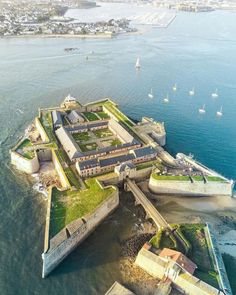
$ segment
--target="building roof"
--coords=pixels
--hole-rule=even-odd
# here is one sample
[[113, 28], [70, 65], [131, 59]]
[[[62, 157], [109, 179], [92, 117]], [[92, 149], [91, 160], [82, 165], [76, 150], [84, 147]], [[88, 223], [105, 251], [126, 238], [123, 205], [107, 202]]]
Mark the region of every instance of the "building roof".
[[167, 258], [173, 261], [174, 261], [181, 266], [181, 268], [185, 270], [191, 274], [193, 274], [195, 270], [197, 267], [197, 265], [185, 256], [185, 255], [178, 251], [173, 250], [168, 248], [164, 248], [159, 255], [160, 257]]
[[122, 172], [126, 170], [127, 169], [135, 169], [136, 167], [133, 163], [129, 162], [125, 162], [123, 163], [118, 166], [116, 166], [116, 171], [118, 172]]
[[99, 162], [98, 159], [89, 159], [91, 160], [87, 160], [79, 162], [78, 161], [78, 165], [81, 171], [82, 170], [92, 168], [99, 166]]
[[149, 155], [157, 154], [156, 150], [153, 148], [149, 146], [140, 148], [134, 150], [133, 152], [136, 158], [138, 158]]
[[76, 110], [72, 110], [67, 116], [69, 120], [71, 123], [75, 123], [79, 121], [82, 122], [86, 121], [85, 120]]
[[114, 165], [128, 161], [130, 161], [134, 159], [134, 155], [132, 154], [125, 154], [127, 155], [122, 155], [109, 158], [103, 159], [100, 160], [100, 166], [102, 167], [111, 166], [109, 165]]
[[53, 124], [56, 125], [62, 125], [63, 122], [62, 121], [61, 112], [57, 111], [58, 110], [53, 110], [52, 112], [52, 116]]
[[64, 127], [61, 127], [55, 131], [56, 135], [58, 138], [64, 149], [68, 155], [70, 159], [71, 160], [80, 156], [81, 153], [80, 152], [79, 147], [71, 135]]

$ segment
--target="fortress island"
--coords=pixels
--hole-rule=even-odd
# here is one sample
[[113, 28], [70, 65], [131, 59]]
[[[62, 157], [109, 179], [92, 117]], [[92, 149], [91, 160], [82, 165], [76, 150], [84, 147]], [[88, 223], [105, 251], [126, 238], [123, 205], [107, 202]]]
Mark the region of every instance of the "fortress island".
[[[157, 229], [156, 235], [142, 247], [136, 259], [136, 264], [153, 276], [161, 280], [160, 287], [166, 290], [166, 295], [174, 287], [187, 294], [232, 294], [224, 267], [221, 255], [216, 255], [217, 248], [210, 225], [197, 225], [193, 228], [188, 225], [171, 225], [165, 220], [136, 183], [147, 180], [149, 189], [153, 194], [197, 196], [232, 196], [234, 182], [226, 178], [196, 161], [192, 157], [179, 153], [175, 158], [162, 148], [166, 142], [166, 133], [164, 123], [155, 121], [151, 118], [143, 117], [141, 121], [136, 123], [119, 110], [115, 102], [108, 99], [93, 102], [83, 105], [69, 94], [59, 107], [40, 109], [38, 115], [26, 130], [24, 135], [10, 152], [12, 164], [19, 170], [31, 175], [40, 172], [43, 163], [50, 163], [53, 168], [53, 173], [49, 179], [42, 181], [41, 189], [47, 191], [47, 206], [44, 247], [42, 256], [43, 262], [42, 278], [46, 277], [110, 214], [119, 206], [119, 187], [132, 192], [135, 198], [135, 205], [140, 204], [146, 212], [147, 216], [151, 218]], [[201, 280], [202, 277], [192, 275], [199, 266], [194, 259], [191, 243], [186, 237], [192, 238], [189, 232], [194, 231], [193, 235], [204, 237], [205, 253], [216, 279], [212, 285], [211, 280]], [[160, 248], [161, 239], [170, 239], [169, 247]], [[116, 283], [107, 294], [114, 294], [113, 291], [123, 287]]]

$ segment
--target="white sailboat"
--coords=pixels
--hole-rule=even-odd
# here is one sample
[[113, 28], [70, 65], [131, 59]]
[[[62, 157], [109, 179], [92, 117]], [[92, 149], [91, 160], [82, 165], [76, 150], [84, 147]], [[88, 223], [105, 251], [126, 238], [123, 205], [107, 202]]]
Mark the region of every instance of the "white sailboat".
[[215, 92], [212, 93], [212, 97], [215, 98], [219, 97], [218, 96], [218, 89], [216, 89]]
[[135, 66], [136, 69], [140, 69], [141, 67], [140, 60], [141, 59], [137, 58]]
[[175, 91], [177, 90], [177, 83], [176, 82], [172, 88], [174, 92]]
[[163, 100], [164, 103], [169, 103], [169, 98], [168, 93], [167, 95]]
[[189, 95], [192, 96], [196, 95], [195, 94], [195, 89], [193, 87], [192, 90], [189, 91]]
[[223, 115], [222, 109], [222, 105], [219, 112], [218, 110], [216, 113], [216, 114], [219, 118], [220, 117]]
[[154, 97], [152, 88], [150, 92], [148, 95], [149, 98], [153, 98]]
[[199, 109], [199, 113], [201, 114], [205, 114], [206, 110], [205, 112], [205, 103], [202, 108]]

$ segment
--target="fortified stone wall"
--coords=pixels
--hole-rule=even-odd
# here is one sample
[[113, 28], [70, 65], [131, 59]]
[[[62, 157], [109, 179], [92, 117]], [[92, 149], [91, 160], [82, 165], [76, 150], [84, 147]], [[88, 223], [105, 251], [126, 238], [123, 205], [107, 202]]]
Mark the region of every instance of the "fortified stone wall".
[[137, 257], [134, 263], [143, 269], [148, 273], [154, 277], [160, 279], [162, 279], [164, 276], [166, 271], [167, 263], [156, 255], [148, 250], [147, 250], [144, 248], [142, 248], [139, 252]]
[[28, 174], [30, 174], [38, 172], [40, 166], [39, 163], [37, 154], [35, 152], [35, 157], [32, 159], [28, 159], [24, 157], [18, 153], [14, 151], [11, 151], [10, 155], [11, 157], [11, 163], [16, 166], [17, 169], [22, 171]]
[[70, 187], [70, 184], [68, 180], [62, 167], [60, 162], [57, 157], [54, 150], [52, 148], [52, 161], [54, 165], [55, 169], [56, 170], [58, 175], [60, 179], [61, 184], [64, 190], [65, 189], [66, 189]]
[[149, 187], [154, 193], [161, 194], [177, 194], [193, 196], [221, 195], [232, 196], [232, 184], [229, 182], [225, 182], [213, 181], [204, 183], [203, 181], [196, 181], [192, 183], [191, 181], [182, 181], [172, 180], [174, 181], [166, 180], [157, 180], [150, 176], [149, 183]]
[[182, 270], [180, 266], [165, 258], [161, 258], [157, 255], [148, 250], [143, 247], [139, 252], [137, 257], [135, 263], [144, 270], [155, 278], [162, 279], [166, 276], [171, 280], [176, 288], [181, 291], [181, 293], [192, 295], [197, 295], [195, 294], [204, 295], [223, 295], [224, 293], [195, 277], [189, 273]]
[[51, 149], [41, 149], [37, 151], [38, 158], [40, 162], [48, 161], [52, 161], [52, 153]]
[[38, 117], [36, 117], [35, 120], [35, 125], [41, 137], [43, 142], [45, 143], [49, 142], [49, 139], [42, 125], [41, 124], [41, 123]]
[[101, 204], [95, 211], [81, 219], [81, 218], [71, 223], [52, 239], [50, 241], [50, 247], [47, 252], [42, 254], [43, 262], [43, 266], [42, 277], [45, 277], [67, 256], [102, 222], [119, 204], [119, 194], [117, 190], [112, 196]]
[[187, 273], [180, 273], [176, 278], [174, 282], [174, 283], [179, 290], [185, 294], [193, 295], [197, 294], [202, 295], [223, 295], [224, 293], [193, 276]]

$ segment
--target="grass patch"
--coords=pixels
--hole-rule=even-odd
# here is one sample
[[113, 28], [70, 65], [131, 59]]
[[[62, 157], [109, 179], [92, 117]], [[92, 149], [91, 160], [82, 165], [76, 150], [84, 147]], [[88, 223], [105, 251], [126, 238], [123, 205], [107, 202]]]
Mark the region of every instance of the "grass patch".
[[85, 144], [79, 144], [79, 146], [82, 152], [85, 152], [95, 150], [99, 147], [98, 146], [94, 141], [93, 143]]
[[195, 181], [203, 181], [204, 180], [202, 176], [197, 175], [195, 176], [191, 176], [191, 178]]
[[152, 167], [157, 167], [158, 169], [162, 171], [163, 169], [163, 165], [157, 160], [153, 160], [155, 161], [151, 161], [142, 163], [136, 165], [138, 171], [139, 170], [140, 170], [151, 167], [154, 166]]
[[121, 145], [123, 143], [117, 138], [113, 140], [112, 139], [111, 146], [113, 146]]
[[110, 118], [108, 114], [104, 112], [97, 112], [96, 114], [102, 119], [109, 119]]
[[110, 128], [105, 128], [103, 129], [94, 130], [93, 132], [94, 134], [97, 138], [103, 138], [108, 137], [113, 135], [113, 133], [108, 129]]
[[52, 142], [57, 142], [53, 129], [53, 124], [52, 120], [51, 113], [50, 111], [46, 112], [42, 112], [41, 114], [40, 121], [51, 143]]
[[118, 110], [114, 103], [113, 103], [109, 101], [107, 101], [104, 105], [112, 114], [116, 116], [117, 119], [125, 123], [129, 128], [134, 126], [134, 123], [127, 117], [121, 112]]
[[156, 180], [169, 180], [173, 181], [171, 180], [176, 181], [190, 181], [190, 180], [189, 176], [182, 176], [178, 175], [174, 176], [170, 175], [159, 175], [154, 173], [150, 176]]
[[218, 283], [217, 279], [218, 275], [215, 271], [213, 262], [209, 252], [204, 230], [205, 226], [204, 224], [180, 224], [180, 228], [183, 234], [188, 241], [191, 244], [191, 248], [187, 255], [193, 262], [197, 264], [198, 268], [195, 274], [195, 276], [212, 285], [218, 288]]
[[70, 167], [68, 167], [64, 169], [64, 171], [71, 185], [72, 186], [77, 187], [75, 188], [80, 189], [80, 185], [79, 181], [77, 177], [73, 171]]
[[55, 188], [53, 188], [52, 193], [52, 205], [51, 209], [50, 232], [50, 237], [52, 237], [56, 234], [72, 221], [82, 217], [89, 213], [93, 212], [96, 208], [98, 206], [112, 194], [116, 189], [113, 187], [101, 188], [94, 177], [85, 181], [87, 188], [86, 190], [80, 190], [74, 191], [70, 190], [62, 192], [59, 191]]
[[23, 148], [27, 147], [32, 146], [32, 143], [31, 142], [28, 138], [26, 139], [16, 148], [19, 149], [23, 150]]
[[226, 181], [220, 177], [216, 176], [206, 176], [205, 178], [209, 181], [224, 182]]
[[90, 138], [89, 134], [87, 133], [89, 132], [82, 132], [80, 133], [73, 133], [71, 134], [72, 136], [75, 140], [76, 141], [88, 141]]
[[158, 249], [168, 248], [176, 250], [178, 250], [177, 247], [177, 242], [173, 234], [166, 230], [162, 229], [161, 229], [159, 230], [158, 230], [155, 236], [154, 235], [150, 241], [150, 242], [152, 245], [154, 247]]
[[33, 150], [23, 150], [26, 148], [32, 146], [32, 145], [31, 141], [27, 138], [28, 139], [23, 140], [21, 144], [17, 147], [16, 151], [20, 154], [27, 159], [31, 160], [32, 159], [35, 157], [35, 151]]
[[64, 162], [68, 163], [66, 164], [70, 163], [70, 160], [68, 156], [65, 151], [61, 148], [58, 148], [58, 150], [55, 150], [55, 152], [61, 164]]
[[84, 112], [83, 114], [88, 121], [94, 121], [99, 120], [99, 117], [95, 114], [97, 113], [88, 112]]

